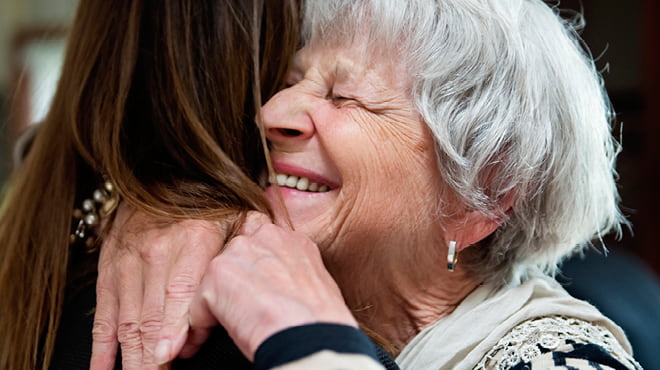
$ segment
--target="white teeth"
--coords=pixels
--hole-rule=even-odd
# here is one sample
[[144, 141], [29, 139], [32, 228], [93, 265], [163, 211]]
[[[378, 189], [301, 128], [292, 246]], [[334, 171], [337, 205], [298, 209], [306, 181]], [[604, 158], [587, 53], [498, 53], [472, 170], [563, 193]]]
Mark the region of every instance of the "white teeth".
[[295, 188], [297, 184], [299, 178], [296, 176], [289, 176], [286, 181], [285, 185], [288, 187], [293, 188]]
[[301, 190], [307, 190], [308, 188], [309, 183], [309, 179], [305, 178], [300, 178], [297, 183], [296, 185], [296, 189]]
[[326, 185], [319, 185], [318, 183], [312, 182], [307, 178], [303, 177], [294, 176], [290, 176], [285, 174], [276, 174], [275, 181], [271, 181], [271, 183], [276, 181], [278, 185], [281, 186], [292, 188], [302, 191], [317, 192], [327, 192], [331, 189]]

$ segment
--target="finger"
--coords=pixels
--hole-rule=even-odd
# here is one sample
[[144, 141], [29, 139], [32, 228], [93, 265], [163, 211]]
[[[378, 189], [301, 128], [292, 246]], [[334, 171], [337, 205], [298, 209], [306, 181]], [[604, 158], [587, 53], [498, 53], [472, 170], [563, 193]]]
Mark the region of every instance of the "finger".
[[93, 342], [90, 366], [90, 370], [97, 370], [114, 369], [118, 345], [117, 338], [118, 302], [116, 292], [116, 287], [112, 272], [109, 270], [112, 259], [112, 255], [106, 248], [102, 248], [99, 260], [99, 275], [97, 281], [96, 289], [97, 303], [94, 318], [92, 333]]
[[269, 216], [260, 212], [252, 211], [248, 213], [248, 214], [244, 223], [241, 228], [240, 233], [242, 235], [251, 235], [255, 233], [262, 225], [267, 224], [271, 224], [272, 222]]
[[211, 328], [198, 328], [194, 330], [191, 330], [188, 334], [187, 340], [184, 342], [179, 354], [179, 357], [184, 358], [189, 358], [195, 355], [200, 349], [203, 344], [211, 334]]
[[[169, 363], [174, 360], [177, 356], [181, 357], [181, 350], [188, 339], [189, 329], [189, 324], [186, 316], [179, 321], [182, 321], [172, 326], [174, 328], [179, 328], [180, 332], [163, 336], [159, 336], [159, 340], [155, 348], [154, 357], [154, 363], [161, 365]], [[207, 336], [202, 339], [205, 340]]]
[[193, 356], [198, 351], [209, 336], [213, 327], [219, 324], [216, 318], [210, 310], [207, 303], [195, 305], [193, 309], [192, 305], [189, 321], [190, 328], [187, 334], [186, 341], [180, 341], [181, 349], [179, 350], [181, 358], [188, 358]]
[[211, 270], [205, 276], [201, 286], [190, 305], [188, 320], [189, 328], [187, 340], [183, 344], [181, 352], [181, 357], [189, 357], [196, 353], [210, 334], [211, 329], [218, 324], [218, 320], [212, 312], [210, 308], [217, 304], [217, 300], [216, 293], [213, 288], [215, 286], [212, 280], [216, 278]]
[[122, 364], [124, 369], [128, 370], [140, 368], [142, 361], [142, 340], [140, 330], [140, 320], [143, 297], [142, 270], [139, 259], [127, 254], [119, 264], [120, 268], [117, 275], [121, 284], [119, 287], [119, 300], [121, 303], [119, 310], [119, 322], [117, 334], [122, 353]]
[[186, 339], [188, 331], [188, 314], [191, 303], [200, 285], [204, 273], [210, 262], [221, 248], [227, 232], [225, 228], [219, 228], [216, 223], [197, 221], [187, 221], [181, 224], [186, 228], [186, 232], [180, 233], [173, 243], [187, 246], [182, 249], [178, 249], [176, 254], [170, 256], [172, 269], [170, 273], [171, 278], [167, 285], [165, 296], [164, 316], [163, 323], [159, 337], [161, 340], [157, 349], [157, 364], [172, 360], [178, 353]]
[[[164, 315], [162, 327], [158, 336], [159, 340], [158, 344], [155, 350], [155, 363], [162, 364], [173, 360], [179, 352], [185, 342], [189, 324], [187, 316], [190, 305], [198, 288], [204, 270], [211, 257], [196, 259], [196, 255], [190, 254], [178, 261], [172, 281], [168, 284], [165, 295]], [[204, 266], [198, 266], [201, 262]]]
[[146, 251], [147, 259], [144, 264], [147, 268], [144, 272], [144, 298], [141, 310], [140, 324], [139, 328], [142, 342], [142, 363], [143, 369], [155, 369], [154, 354], [159, 337], [164, 313], [165, 295], [165, 287], [169, 274], [167, 251], [162, 248], [162, 244], [156, 244], [149, 246], [149, 251]]
[[[156, 362], [160, 364], [170, 361], [178, 354], [181, 358], [187, 358], [191, 357], [195, 354], [210, 335], [212, 328], [218, 324], [212, 313], [208, 310], [208, 306], [204, 303], [197, 303], [196, 301], [201, 298], [196, 298], [192, 303], [190, 307], [194, 312], [184, 319], [185, 323], [179, 324], [182, 329], [175, 337], [161, 339], [158, 345], [156, 356]], [[192, 318], [193, 314], [195, 318]]]

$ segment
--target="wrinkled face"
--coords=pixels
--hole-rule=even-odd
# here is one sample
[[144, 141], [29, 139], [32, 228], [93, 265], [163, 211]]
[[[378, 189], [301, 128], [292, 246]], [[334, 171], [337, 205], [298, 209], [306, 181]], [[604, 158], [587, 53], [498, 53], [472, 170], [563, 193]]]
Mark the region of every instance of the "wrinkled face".
[[[439, 204], [440, 176], [437, 169], [431, 136], [411, 102], [409, 77], [403, 66], [393, 64], [392, 58], [365, 55], [359, 45], [345, 48], [310, 47], [300, 50], [289, 78], [290, 87], [278, 92], [262, 109], [268, 138], [272, 145], [271, 154], [283, 200], [295, 228], [311, 237], [325, 254], [348, 249], [357, 250], [376, 245], [395, 245], [418, 242], [439, 230], [437, 211]], [[270, 185], [265, 192], [279, 215], [276, 189]]]

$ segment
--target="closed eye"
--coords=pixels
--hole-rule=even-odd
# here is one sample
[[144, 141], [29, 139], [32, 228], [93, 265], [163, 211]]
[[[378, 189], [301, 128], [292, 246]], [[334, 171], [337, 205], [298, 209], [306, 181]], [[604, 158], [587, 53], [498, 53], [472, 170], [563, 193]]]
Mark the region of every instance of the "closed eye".
[[348, 107], [363, 106], [355, 99], [342, 96], [332, 96], [330, 100], [331, 100], [334, 105], [338, 108]]
[[356, 99], [345, 96], [338, 94], [332, 89], [331, 89], [328, 94], [326, 98], [327, 99], [331, 101], [335, 106], [340, 107], [344, 106], [348, 103], [358, 103]]
[[340, 103], [341, 102], [351, 100], [355, 100], [347, 97], [337, 95], [335, 96], [331, 96], [330, 99], [331, 100], [336, 103]]

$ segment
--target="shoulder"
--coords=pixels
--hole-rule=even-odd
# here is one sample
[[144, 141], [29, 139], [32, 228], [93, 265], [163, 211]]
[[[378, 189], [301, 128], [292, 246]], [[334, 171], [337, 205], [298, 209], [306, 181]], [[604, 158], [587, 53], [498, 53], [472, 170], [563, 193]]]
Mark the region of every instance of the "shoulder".
[[578, 319], [559, 316], [551, 316], [531, 319], [518, 324], [501, 339], [486, 355], [475, 369], [598, 369], [602, 368], [625, 369], [642, 369], [623, 348], [618, 342], [610, 331], [603, 327]]

